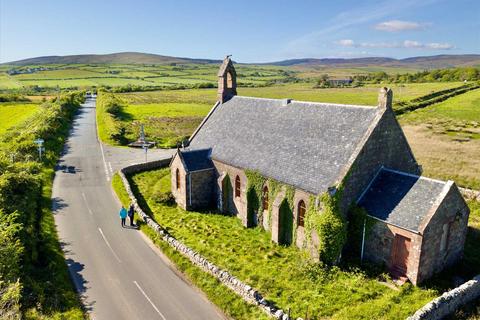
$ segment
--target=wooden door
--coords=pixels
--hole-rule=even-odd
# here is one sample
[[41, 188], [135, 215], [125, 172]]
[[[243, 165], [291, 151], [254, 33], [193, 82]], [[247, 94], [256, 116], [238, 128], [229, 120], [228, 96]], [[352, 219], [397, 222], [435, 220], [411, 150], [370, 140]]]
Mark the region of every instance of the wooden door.
[[408, 261], [410, 249], [411, 239], [401, 235], [396, 234], [394, 240], [392, 256], [392, 260], [391, 269], [393, 275], [400, 276], [405, 276], [407, 271]]

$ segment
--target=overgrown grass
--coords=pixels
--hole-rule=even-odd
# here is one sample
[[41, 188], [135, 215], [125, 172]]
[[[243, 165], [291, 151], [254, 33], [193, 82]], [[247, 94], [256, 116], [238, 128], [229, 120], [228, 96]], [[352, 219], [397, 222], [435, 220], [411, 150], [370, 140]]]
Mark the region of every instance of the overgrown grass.
[[[228, 316], [234, 319], [243, 320], [255, 319], [262, 320], [270, 319], [267, 315], [254, 306], [244, 302], [232, 291], [221, 283], [215, 278], [192, 264], [189, 260], [173, 249], [163, 241], [160, 238], [152, 229], [137, 219], [136, 223], [140, 226], [140, 230], [146, 234], [191, 282], [205, 293], [210, 301], [216, 305]], [[119, 175], [115, 174], [112, 180], [112, 186], [123, 205], [128, 206], [130, 201]], [[157, 187], [162, 190], [166, 190], [164, 178]]]
[[400, 122], [418, 160], [423, 166], [425, 175], [442, 179], [450, 179], [456, 181], [459, 185], [480, 190], [480, 88], [449, 99], [437, 104], [399, 116]]
[[293, 316], [304, 317], [307, 312], [310, 318], [330, 317], [336, 319], [393, 319], [404, 318], [435, 296], [437, 291], [405, 285], [397, 291], [383, 284], [375, 277], [355, 268], [327, 268], [311, 262], [306, 253], [294, 247], [285, 247], [274, 244], [270, 239], [271, 235], [259, 228], [245, 229], [238, 218], [214, 214], [187, 212], [175, 206], [167, 206], [156, 201], [159, 192], [166, 192], [170, 187], [165, 183], [170, 182], [168, 169], [139, 173], [132, 177], [133, 189], [141, 193], [140, 200], [144, 201], [156, 220], [177, 238], [218, 265], [259, 290], [267, 299], [272, 301], [285, 310], [290, 308]]

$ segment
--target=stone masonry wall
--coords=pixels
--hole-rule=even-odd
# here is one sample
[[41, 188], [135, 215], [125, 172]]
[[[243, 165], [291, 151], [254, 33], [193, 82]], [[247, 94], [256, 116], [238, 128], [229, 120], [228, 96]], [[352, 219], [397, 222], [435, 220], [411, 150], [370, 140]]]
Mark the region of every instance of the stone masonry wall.
[[467, 304], [480, 297], [480, 275], [478, 275], [471, 280], [433, 300], [420, 309], [416, 311], [414, 315], [406, 319], [408, 320], [434, 320], [441, 319], [455, 311], [462, 306]]
[[395, 235], [398, 234], [408, 238], [411, 240], [409, 255], [408, 259], [406, 276], [413, 284], [417, 284], [418, 280], [417, 281], [420, 258], [420, 249], [422, 245], [422, 236], [418, 234], [390, 225], [380, 221], [376, 221], [372, 228], [366, 236], [365, 243], [364, 257], [365, 259], [381, 265], [385, 265], [387, 268], [391, 268], [391, 260]]
[[[292, 319], [284, 311], [278, 308], [272, 303], [268, 301], [255, 289], [239, 280], [239, 279], [233, 276], [227, 271], [222, 269], [210, 262], [198, 253], [188, 247], [171, 235], [161, 226], [148, 215], [143, 210], [139, 205], [126, 176], [138, 172], [169, 166], [170, 159], [166, 159], [153, 162], [133, 165], [122, 169], [119, 173], [125, 188], [130, 198], [139, 217], [151, 228], [160, 235], [162, 240], [169, 244], [173, 248], [191, 261], [195, 265], [216, 278], [222, 283], [233, 291], [245, 301], [253, 304], [259, 307], [270, 316], [276, 319], [287, 320]], [[296, 320], [302, 320], [300, 317]]]
[[211, 206], [213, 202], [214, 174], [214, 169], [204, 170], [191, 172], [187, 173], [187, 207], [188, 210], [202, 209], [207, 208]]
[[[428, 223], [423, 230], [424, 239], [421, 251], [422, 253], [419, 274], [419, 282], [430, 277], [434, 274], [439, 272], [444, 268], [452, 265], [462, 258], [468, 225], [469, 209], [455, 185], [452, 185], [445, 197]], [[444, 224], [449, 226], [445, 250], [441, 250], [441, 244]]]
[[386, 109], [381, 118], [378, 124], [363, 147], [358, 156], [353, 162], [351, 171], [348, 178], [345, 182], [344, 191], [341, 202], [341, 208], [344, 214], [352, 202], [356, 201], [361, 194], [365, 189], [381, 166], [414, 174], [419, 174], [420, 170], [401, 128], [397, 121], [393, 112], [391, 109]]
[[[173, 160], [171, 167], [171, 191], [173, 195], [178, 206], [184, 209], [188, 208], [187, 207], [187, 193], [186, 173], [181, 160], [179, 156], [176, 156]], [[179, 170], [180, 182], [180, 187], [178, 190], [176, 187], [176, 175], [175, 173], [177, 169]]]

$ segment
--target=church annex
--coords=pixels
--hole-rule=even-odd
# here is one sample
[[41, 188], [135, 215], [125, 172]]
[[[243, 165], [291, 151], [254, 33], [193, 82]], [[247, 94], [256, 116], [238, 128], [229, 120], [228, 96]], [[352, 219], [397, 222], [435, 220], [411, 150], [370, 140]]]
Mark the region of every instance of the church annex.
[[[469, 210], [455, 183], [421, 177], [421, 168], [417, 163], [392, 109], [392, 90], [381, 88], [377, 107], [296, 101], [289, 99], [270, 99], [236, 96], [236, 72], [232, 61], [227, 57], [220, 68], [218, 75], [218, 101], [191, 137], [187, 146], [177, 151], [171, 162], [172, 192], [178, 205], [187, 210], [205, 209], [215, 207], [221, 212], [237, 216], [246, 227], [260, 226], [271, 232], [272, 240], [278, 243], [310, 249], [316, 245], [317, 234], [306, 234], [305, 219], [309, 206], [320, 206], [310, 201], [322, 193], [334, 194], [342, 184], [342, 191], [339, 206], [342, 215], [348, 220], [348, 209], [353, 203], [363, 208], [375, 223], [362, 242], [362, 258], [385, 265], [394, 276], [407, 278], [414, 284], [419, 283], [458, 261], [462, 257], [467, 228]], [[287, 216], [281, 208], [288, 193], [285, 188], [276, 193], [275, 199], [268, 199], [272, 185], [264, 183], [256, 212], [252, 212], [247, 196], [248, 170], [288, 186], [293, 192], [293, 213]]]

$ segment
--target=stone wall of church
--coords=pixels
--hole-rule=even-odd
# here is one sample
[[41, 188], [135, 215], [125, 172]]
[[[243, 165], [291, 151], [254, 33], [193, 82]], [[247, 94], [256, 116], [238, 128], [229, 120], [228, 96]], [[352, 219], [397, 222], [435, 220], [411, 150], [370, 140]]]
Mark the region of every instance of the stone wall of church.
[[375, 220], [373, 227], [365, 234], [364, 259], [386, 267], [389, 270], [392, 266], [392, 256], [394, 249], [394, 239], [396, 234], [403, 236], [411, 240], [408, 259], [406, 276], [413, 284], [417, 283], [420, 259], [420, 252], [423, 239], [421, 235], [383, 222]]
[[202, 170], [198, 171], [188, 172], [186, 176], [187, 194], [187, 210], [199, 210], [208, 208], [213, 206], [214, 200], [214, 189], [215, 171], [212, 167], [212, 169]]
[[[171, 172], [171, 191], [174, 197], [177, 204], [184, 209], [187, 209], [187, 198], [186, 189], [187, 185], [186, 180], [186, 172], [184, 168], [181, 159], [177, 154], [174, 158], [170, 166]], [[179, 188], [177, 188], [176, 173], [177, 168], [179, 170], [179, 174], [180, 178]]]
[[[247, 179], [243, 169], [239, 168], [214, 160], [213, 162], [216, 169], [216, 174], [217, 182], [215, 185], [215, 196], [217, 200], [217, 208], [225, 213], [235, 215], [241, 220], [243, 225], [247, 227], [247, 199], [246, 195]], [[217, 179], [225, 173], [228, 174], [231, 193], [222, 199], [222, 183]], [[235, 197], [235, 180], [237, 176], [240, 178], [240, 197]], [[225, 198], [228, 204], [223, 204], [221, 208], [219, 205]]]
[[456, 186], [452, 185], [450, 189], [436, 211], [432, 216], [429, 222], [423, 229], [424, 239], [421, 251], [421, 260], [419, 274], [419, 283], [439, 272], [446, 267], [451, 266], [463, 257], [463, 252], [468, 226], [469, 209]]
[[378, 124], [373, 130], [370, 136], [359, 153], [357, 158], [352, 160], [351, 169], [345, 182], [341, 203], [341, 208], [344, 214], [352, 202], [355, 202], [368, 185], [382, 165], [389, 168], [414, 174], [420, 174], [420, 169], [415, 159], [401, 128], [397, 121], [393, 112], [390, 108], [387, 108], [381, 117]]

